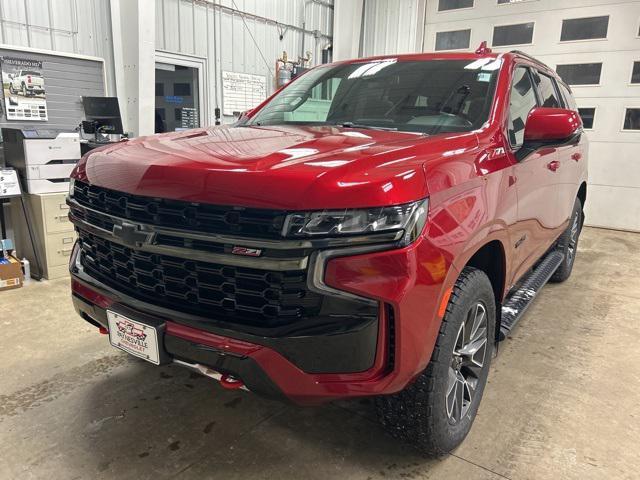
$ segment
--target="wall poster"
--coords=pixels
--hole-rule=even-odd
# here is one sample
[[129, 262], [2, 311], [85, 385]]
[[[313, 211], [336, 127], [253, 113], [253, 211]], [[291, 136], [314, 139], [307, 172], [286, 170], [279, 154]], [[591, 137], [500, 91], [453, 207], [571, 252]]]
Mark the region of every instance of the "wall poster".
[[1, 64], [4, 97], [6, 116], [8, 120], [19, 120], [24, 121], [35, 120], [44, 121], [48, 120], [44, 77], [42, 67], [42, 61], [21, 57], [15, 57], [3, 56]]

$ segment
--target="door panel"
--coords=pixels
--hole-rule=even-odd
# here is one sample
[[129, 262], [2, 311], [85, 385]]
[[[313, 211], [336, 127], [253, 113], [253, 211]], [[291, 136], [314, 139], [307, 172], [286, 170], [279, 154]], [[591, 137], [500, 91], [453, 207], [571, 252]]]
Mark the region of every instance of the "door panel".
[[517, 221], [513, 231], [516, 265], [513, 281], [517, 281], [544, 253], [559, 234], [562, 216], [558, 210], [558, 186], [561, 164], [556, 148], [541, 148], [518, 161], [516, 154], [523, 144], [526, 121], [530, 110], [538, 106], [558, 106], [553, 102], [558, 102], [551, 79], [532, 72], [529, 68], [517, 67], [514, 73], [510, 94], [510, 109], [508, 135], [510, 147], [509, 154], [514, 164], [514, 178], [518, 200]]

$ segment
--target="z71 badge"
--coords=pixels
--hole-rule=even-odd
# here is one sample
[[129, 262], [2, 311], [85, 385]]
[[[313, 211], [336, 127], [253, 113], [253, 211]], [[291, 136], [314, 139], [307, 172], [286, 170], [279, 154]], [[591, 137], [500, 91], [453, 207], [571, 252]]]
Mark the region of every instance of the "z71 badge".
[[251, 256], [256, 257], [260, 256], [263, 250], [259, 249], [251, 248], [236, 246], [235, 245], [232, 249], [231, 253], [235, 255]]

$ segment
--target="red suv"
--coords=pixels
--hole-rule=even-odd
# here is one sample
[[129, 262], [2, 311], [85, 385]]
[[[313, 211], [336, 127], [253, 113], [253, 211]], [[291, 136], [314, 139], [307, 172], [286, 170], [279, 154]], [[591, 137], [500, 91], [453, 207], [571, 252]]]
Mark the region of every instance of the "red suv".
[[73, 173], [68, 204], [78, 238], [70, 264], [74, 305], [81, 316], [108, 334], [112, 345], [157, 364], [178, 363], [221, 381], [222, 385], [305, 404], [374, 395], [381, 421], [391, 433], [429, 452], [447, 452], [459, 444], [467, 434], [478, 409], [496, 343], [505, 337], [546, 281], [564, 281], [571, 273], [582, 223], [587, 181], [586, 140], [570, 89], [550, 68], [520, 52], [496, 54], [483, 47], [474, 53], [412, 54], [361, 59], [319, 66], [302, 75], [232, 125], [156, 135], [123, 142], [87, 153]]

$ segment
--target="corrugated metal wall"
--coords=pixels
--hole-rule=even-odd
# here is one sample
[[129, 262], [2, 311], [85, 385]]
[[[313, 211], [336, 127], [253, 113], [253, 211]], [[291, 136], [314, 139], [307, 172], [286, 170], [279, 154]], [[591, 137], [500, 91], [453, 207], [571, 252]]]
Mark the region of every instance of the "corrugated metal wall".
[[363, 35], [361, 52], [362, 56], [368, 56], [389, 54], [418, 52], [422, 50], [422, 41], [424, 29], [425, 0], [365, 0], [364, 9]]
[[115, 82], [114, 78], [110, 4], [109, 0], [0, 0], [0, 43], [10, 45], [85, 55], [104, 58], [109, 94], [114, 94]]
[[[156, 0], [156, 48], [160, 50], [206, 58], [207, 76], [212, 83], [207, 90], [207, 99], [210, 119], [215, 107], [222, 108], [220, 72], [224, 70], [267, 76], [267, 93], [275, 91], [275, 61], [285, 50], [293, 60], [302, 54], [302, 44], [304, 35], [304, 51], [312, 51], [312, 65], [321, 62], [321, 50], [331, 42], [333, 22], [332, 0], [316, 3], [309, 0], [229, 0], [209, 1], [187, 0]], [[306, 4], [306, 35], [301, 31], [304, 1]]]

